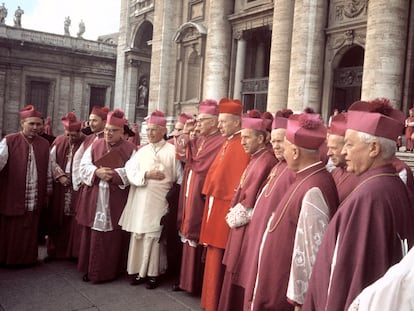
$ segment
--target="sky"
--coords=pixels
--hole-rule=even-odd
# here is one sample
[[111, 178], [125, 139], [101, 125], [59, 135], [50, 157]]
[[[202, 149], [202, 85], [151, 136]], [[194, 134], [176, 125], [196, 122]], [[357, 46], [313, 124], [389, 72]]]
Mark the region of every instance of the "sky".
[[101, 35], [113, 33], [119, 31], [120, 7], [121, 0], [0, 0], [4, 4], [8, 11], [6, 19], [6, 25], [13, 26], [14, 13], [18, 6], [24, 11], [22, 18], [22, 28], [30, 29], [64, 35], [64, 20], [67, 15], [71, 19], [70, 34], [75, 37], [79, 29], [79, 24], [82, 19], [86, 29], [83, 38], [91, 40], [95, 40]]

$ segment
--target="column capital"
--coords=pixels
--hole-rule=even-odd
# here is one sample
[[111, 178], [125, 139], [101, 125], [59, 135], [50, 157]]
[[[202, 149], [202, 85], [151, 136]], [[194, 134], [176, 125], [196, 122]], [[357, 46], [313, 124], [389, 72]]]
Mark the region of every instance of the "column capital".
[[237, 40], [245, 40], [245, 38], [243, 34], [244, 34], [244, 31], [242, 30], [236, 30], [235, 32], [234, 30], [233, 37]]

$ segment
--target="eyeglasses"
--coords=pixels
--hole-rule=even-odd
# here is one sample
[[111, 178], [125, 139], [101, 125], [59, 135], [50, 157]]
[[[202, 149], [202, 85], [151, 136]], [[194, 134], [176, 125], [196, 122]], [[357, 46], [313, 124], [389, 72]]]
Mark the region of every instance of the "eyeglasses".
[[196, 119], [196, 122], [200, 123], [206, 120], [213, 119], [211, 117], [208, 117], [204, 118], [200, 118]]
[[106, 132], [110, 134], [112, 134], [118, 131], [120, 131], [120, 129], [104, 128], [104, 132]]

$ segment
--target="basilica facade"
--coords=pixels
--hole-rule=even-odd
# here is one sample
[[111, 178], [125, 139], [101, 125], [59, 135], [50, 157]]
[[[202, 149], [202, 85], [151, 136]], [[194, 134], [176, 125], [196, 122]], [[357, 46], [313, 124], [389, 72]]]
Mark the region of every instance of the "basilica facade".
[[413, 104], [413, 56], [414, 18], [412, 1], [402, 0], [241, 0], [122, 0], [120, 30], [118, 41], [115, 93], [115, 105], [125, 110], [129, 120], [141, 121], [148, 113], [156, 109], [164, 111], [172, 119], [181, 112], [196, 113], [199, 101], [208, 98], [218, 99], [225, 97], [242, 99], [244, 110], [255, 109], [273, 112], [286, 107], [298, 112], [310, 106], [327, 120], [334, 109], [345, 110], [356, 100], [388, 97], [395, 106], [406, 112]]
[[82, 120], [88, 120], [90, 110], [94, 105], [114, 107], [114, 99], [116, 64], [116, 34], [104, 36], [98, 42], [68, 35], [61, 35], [0, 24], [0, 137], [18, 131], [20, 127], [18, 111], [26, 105], [31, 104], [46, 117], [51, 117], [54, 134], [59, 135], [63, 130], [60, 120], [67, 112], [72, 111]]

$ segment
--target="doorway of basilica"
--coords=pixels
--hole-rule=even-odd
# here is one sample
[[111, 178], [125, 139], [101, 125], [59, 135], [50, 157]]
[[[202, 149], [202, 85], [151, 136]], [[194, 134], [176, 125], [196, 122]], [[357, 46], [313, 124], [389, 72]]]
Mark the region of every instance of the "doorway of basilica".
[[363, 72], [364, 50], [361, 46], [354, 45], [344, 53], [338, 63], [338, 65], [334, 70], [334, 79], [332, 97], [329, 114], [331, 116], [336, 108], [339, 112], [346, 111], [353, 102], [360, 100], [361, 96], [362, 78]]

